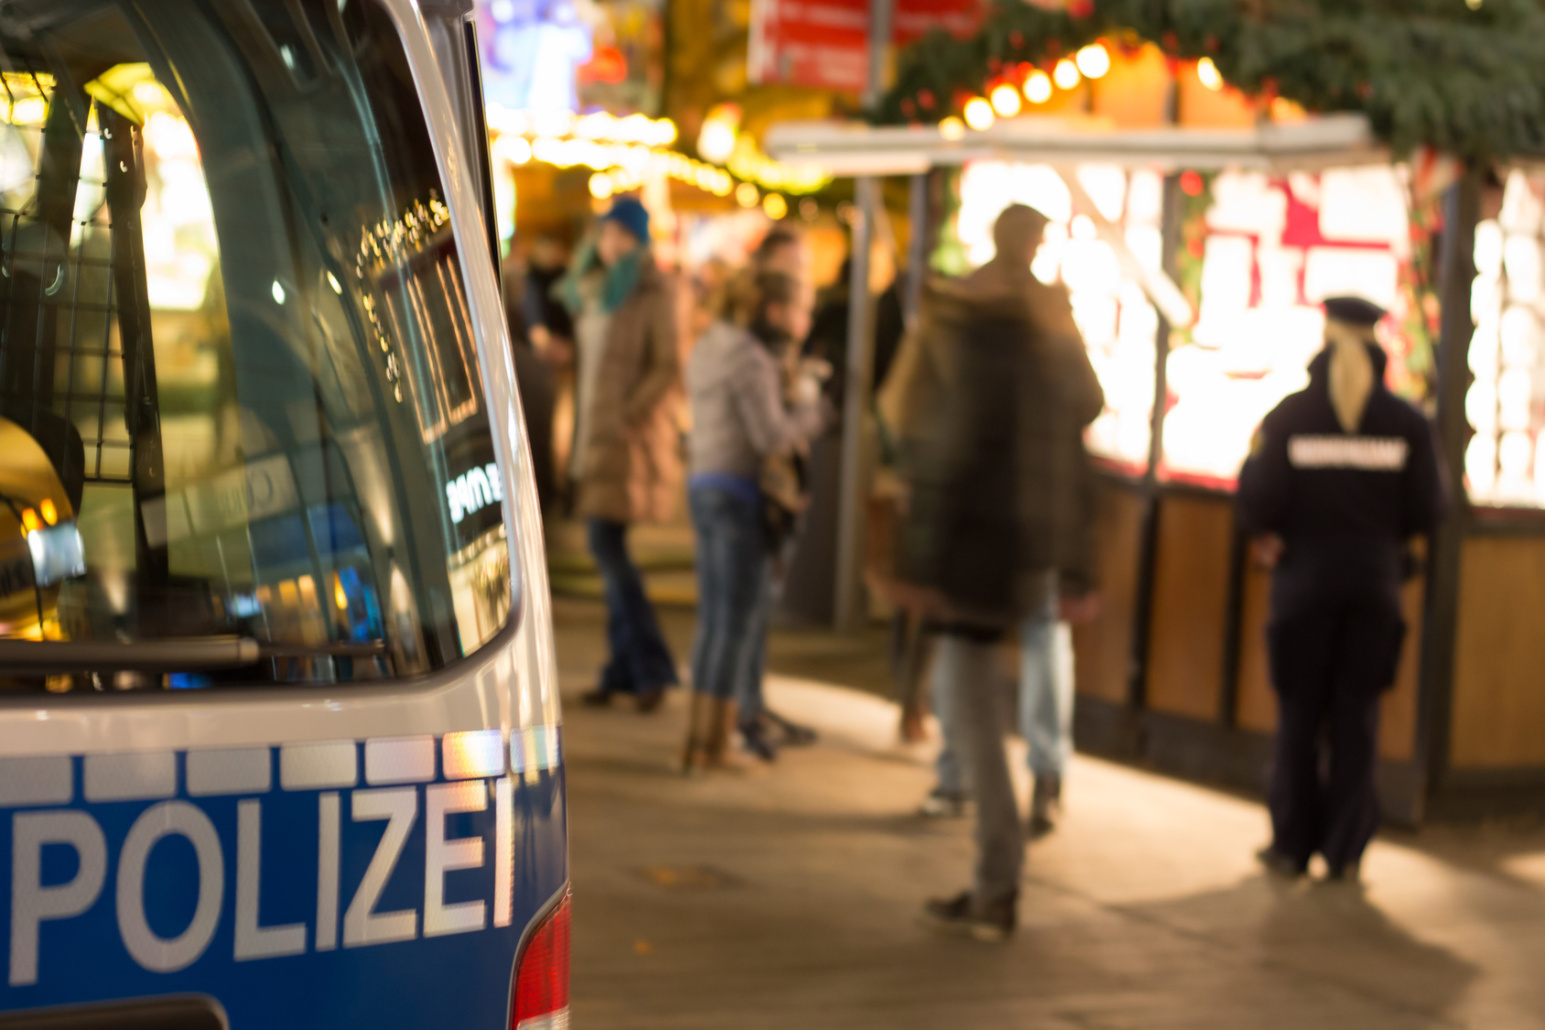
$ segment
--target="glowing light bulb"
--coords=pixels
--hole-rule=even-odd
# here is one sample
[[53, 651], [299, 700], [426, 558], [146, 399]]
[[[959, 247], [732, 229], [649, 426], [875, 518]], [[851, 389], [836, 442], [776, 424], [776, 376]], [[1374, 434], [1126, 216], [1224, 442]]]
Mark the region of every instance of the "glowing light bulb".
[[1053, 72], [1053, 78], [1056, 85], [1061, 89], [1070, 90], [1076, 87], [1081, 79], [1081, 73], [1073, 61], [1064, 58], [1058, 62]]
[[57, 524], [58, 514], [55, 503], [51, 499], [45, 498], [40, 502], [39, 509], [45, 522], [51, 526]]
[[1204, 87], [1212, 91], [1218, 91], [1222, 89], [1225, 83], [1223, 77], [1211, 57], [1204, 57], [1197, 63], [1197, 76]]
[[965, 106], [963, 111], [965, 123], [972, 129], [979, 131], [989, 128], [994, 122], [996, 117], [991, 104], [983, 98], [977, 97], [969, 101]]
[[993, 89], [990, 96], [992, 107], [998, 115], [1007, 118], [1011, 118], [1019, 114], [1022, 108], [1021, 96], [1018, 90], [1008, 84], [1002, 84]]
[[752, 208], [758, 204], [760, 197], [758, 189], [753, 183], [743, 182], [736, 187], [734, 192], [736, 201], [744, 208]]
[[1075, 59], [1077, 68], [1084, 76], [1092, 80], [1102, 78], [1110, 71], [1112, 63], [1108, 50], [1101, 43], [1095, 43], [1081, 49], [1077, 54]]
[[965, 134], [965, 125], [959, 117], [950, 116], [943, 119], [939, 124], [939, 131], [944, 140], [957, 141], [963, 138]]
[[615, 185], [611, 176], [603, 172], [597, 172], [590, 177], [588, 185], [591, 196], [598, 200], [603, 200], [612, 196], [615, 191]]
[[271, 294], [276, 303], [280, 305], [284, 305], [287, 295], [285, 289], [279, 281], [275, 280], [272, 284], [271, 290]]
[[703, 124], [698, 141], [698, 151], [704, 159], [719, 164], [725, 163], [733, 153], [737, 140], [737, 133], [735, 127], [723, 121], [711, 119]]
[[1036, 70], [1027, 77], [1024, 84], [1024, 93], [1032, 104], [1043, 104], [1050, 100], [1053, 95], [1054, 87], [1051, 78], [1044, 71]]
[[340, 578], [335, 575], [334, 598], [334, 603], [339, 610], [346, 611], [348, 607], [348, 598]]
[[780, 220], [787, 216], [789, 210], [787, 202], [780, 194], [770, 193], [764, 199], [762, 205], [765, 214], [772, 220]]

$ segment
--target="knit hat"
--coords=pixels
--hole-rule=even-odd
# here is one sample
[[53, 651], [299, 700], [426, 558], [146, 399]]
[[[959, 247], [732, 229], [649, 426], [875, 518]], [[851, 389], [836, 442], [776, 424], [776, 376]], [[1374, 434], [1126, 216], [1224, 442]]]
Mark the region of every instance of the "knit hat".
[[624, 228], [642, 243], [647, 244], [650, 240], [650, 215], [642, 203], [636, 199], [629, 197], [616, 199], [609, 211], [601, 218], [602, 222], [612, 221]]

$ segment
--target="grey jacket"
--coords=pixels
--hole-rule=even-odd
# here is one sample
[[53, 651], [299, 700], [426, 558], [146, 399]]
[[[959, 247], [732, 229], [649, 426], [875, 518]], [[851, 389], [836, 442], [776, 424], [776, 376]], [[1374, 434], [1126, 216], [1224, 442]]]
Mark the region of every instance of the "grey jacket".
[[687, 363], [686, 378], [692, 417], [690, 444], [690, 470], [693, 475], [709, 473], [728, 474], [758, 480], [764, 458], [804, 443], [822, 431], [824, 417], [819, 404], [786, 406], [777, 362], [748, 330], [722, 322], [710, 326], [696, 344]]

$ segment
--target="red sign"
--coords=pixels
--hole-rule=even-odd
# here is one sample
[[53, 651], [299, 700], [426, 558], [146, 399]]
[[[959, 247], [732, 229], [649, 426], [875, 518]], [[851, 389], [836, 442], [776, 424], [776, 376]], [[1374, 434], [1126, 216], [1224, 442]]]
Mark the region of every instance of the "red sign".
[[[868, 0], [753, 0], [749, 71], [751, 81], [763, 84], [775, 83], [858, 93], [866, 89], [868, 73]], [[899, 47], [915, 41], [939, 27], [956, 35], [969, 36], [978, 29], [986, 6], [982, 0], [893, 0], [893, 42]]]

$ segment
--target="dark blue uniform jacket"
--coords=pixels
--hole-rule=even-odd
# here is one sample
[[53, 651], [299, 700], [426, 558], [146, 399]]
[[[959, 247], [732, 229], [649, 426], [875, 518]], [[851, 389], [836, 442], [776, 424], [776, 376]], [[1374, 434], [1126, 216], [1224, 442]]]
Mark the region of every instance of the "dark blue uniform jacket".
[[1311, 384], [1303, 391], [1285, 398], [1264, 420], [1239, 479], [1238, 503], [1241, 520], [1251, 534], [1277, 533], [1287, 544], [1273, 587], [1273, 618], [1282, 618], [1333, 597], [1399, 591], [1406, 540], [1415, 535], [1432, 533], [1449, 503], [1446, 481], [1430, 424], [1423, 414], [1383, 385], [1387, 359], [1382, 349], [1370, 345], [1376, 380], [1356, 434], [1344, 432], [1335, 415], [1328, 390], [1330, 349], [1321, 352], [1310, 365]]

